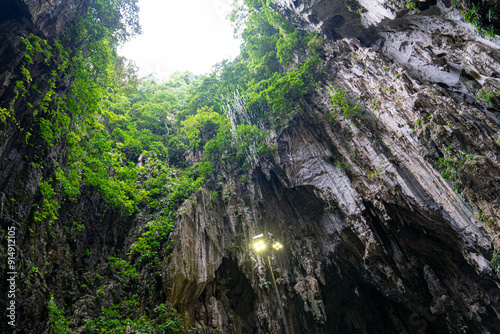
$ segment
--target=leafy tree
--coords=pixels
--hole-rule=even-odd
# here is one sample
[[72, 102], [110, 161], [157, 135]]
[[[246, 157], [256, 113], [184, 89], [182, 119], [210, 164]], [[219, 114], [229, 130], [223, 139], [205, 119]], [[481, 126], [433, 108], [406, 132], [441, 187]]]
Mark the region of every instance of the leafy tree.
[[229, 119], [228, 119], [206, 107], [202, 107], [195, 115], [189, 117], [184, 121], [182, 123], [184, 136], [186, 137], [190, 147], [194, 149], [204, 147], [207, 142], [217, 135], [217, 133], [220, 127], [229, 125]]

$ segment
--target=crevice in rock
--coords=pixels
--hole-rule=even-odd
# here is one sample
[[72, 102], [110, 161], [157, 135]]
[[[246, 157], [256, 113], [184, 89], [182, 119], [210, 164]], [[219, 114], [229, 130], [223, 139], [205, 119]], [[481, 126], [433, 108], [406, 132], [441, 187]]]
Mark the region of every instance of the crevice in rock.
[[[225, 257], [221, 265], [216, 272], [214, 281], [206, 288], [200, 299], [205, 304], [202, 309], [204, 314], [200, 314], [200, 307], [197, 305], [193, 305], [193, 310], [197, 313], [195, 318], [199, 320], [205, 320], [207, 325], [217, 329], [222, 332], [243, 333], [257, 333], [258, 326], [255, 309], [256, 296], [248, 280], [240, 270], [236, 261]], [[221, 317], [228, 317], [223, 322]]]

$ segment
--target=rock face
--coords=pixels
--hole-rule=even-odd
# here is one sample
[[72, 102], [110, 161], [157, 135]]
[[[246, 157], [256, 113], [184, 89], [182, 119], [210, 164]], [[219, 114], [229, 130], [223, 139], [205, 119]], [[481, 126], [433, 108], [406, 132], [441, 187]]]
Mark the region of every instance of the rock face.
[[[500, 38], [480, 38], [472, 27], [461, 21], [459, 13], [444, 1], [420, 1], [418, 13], [407, 8], [401, 1], [277, 0], [278, 9], [296, 26], [325, 35], [324, 78], [317, 91], [301, 103], [300, 117], [272, 139], [278, 148], [275, 155], [264, 159], [244, 177], [226, 174], [218, 184], [209, 185], [184, 204], [173, 238], [173, 256], [162, 258], [162, 281], [144, 300], [165, 298], [182, 312], [186, 322], [209, 333], [284, 333], [283, 316], [287, 319], [289, 333], [500, 333], [500, 294], [498, 274], [490, 263], [494, 250], [500, 247], [500, 121], [499, 110], [480, 97], [481, 93], [500, 88]], [[85, 318], [93, 312], [89, 304], [100, 304], [81, 287], [73, 286], [74, 276], [84, 276], [117, 249], [126, 249], [127, 237], [135, 223], [104, 207], [96, 195], [63, 205], [57, 237], [45, 238], [46, 228], [29, 223], [41, 174], [51, 172], [32, 166], [23, 156], [37, 154], [37, 146], [28, 146], [19, 128], [11, 126], [0, 135], [0, 186], [2, 230], [17, 225], [19, 250], [23, 249], [18, 270], [25, 272], [31, 267], [40, 269], [19, 281], [19, 332], [50, 332], [46, 305], [52, 291], [73, 308], [76, 317]], [[52, 39], [88, 5], [87, 1], [8, 1], [0, 20], [0, 101], [10, 101], [12, 90], [11, 77], [20, 60], [20, 36], [34, 32]], [[270, 258], [250, 254], [248, 246], [255, 235], [269, 232], [285, 246]], [[360, 110], [351, 118], [343, 117], [330, 96], [345, 90], [351, 106], [358, 104]], [[64, 143], [56, 143], [44, 158], [65, 165], [66, 151]], [[18, 107], [16, 117], [27, 129], [33, 121], [30, 109]], [[440, 174], [445, 167], [462, 175], [448, 181]], [[75, 221], [87, 226], [84, 231], [62, 229]], [[270, 263], [281, 295], [278, 300], [273, 289]], [[6, 299], [0, 299], [1, 317], [5, 319]], [[42, 91], [44, 74], [41, 69], [37, 77]], [[44, 278], [46, 269], [56, 274]], [[436, 164], [443, 156], [449, 163]], [[0, 257], [5, 260], [4, 243]], [[5, 269], [0, 278], [5, 282]]]
[[23, 12], [28, 14], [30, 20], [37, 29], [47, 37], [57, 37], [60, 32], [74, 19], [77, 14], [85, 12], [84, 9], [88, 6], [89, 2], [88, 0], [72, 0], [63, 2], [58, 0], [39, 1], [33, 0], [13, 0], [16, 4]]
[[[276, 136], [277, 154], [249, 173], [245, 184], [229, 176], [223, 189], [219, 189], [218, 205], [205, 191], [188, 203], [177, 227], [174, 254], [165, 268], [164, 287], [171, 303], [184, 306], [196, 326], [207, 326], [207, 332], [240, 333], [282, 333], [285, 329], [271, 282], [271, 274], [265, 257], [251, 260], [248, 247], [254, 235], [269, 232], [285, 244], [284, 250], [274, 256], [272, 264], [291, 333], [311, 333], [494, 333], [500, 331], [500, 293], [497, 274], [490, 264], [494, 246], [498, 247], [500, 169], [499, 146], [500, 124], [498, 110], [483, 103], [477, 96], [483, 90], [500, 88], [500, 38], [482, 39], [471, 27], [460, 20], [460, 13], [441, 1], [422, 1], [420, 12], [410, 11], [400, 1], [367, 1], [349, 2], [331, 1], [278, 1], [278, 9], [300, 28], [323, 33], [327, 40], [324, 62], [326, 78], [313, 97], [301, 104], [302, 113], [299, 120]], [[332, 122], [331, 85], [349, 93], [351, 104], [360, 106], [360, 115], [356, 121], [337, 116]], [[460, 181], [446, 181], [437, 163], [447, 149], [457, 157], [462, 156]], [[240, 287], [252, 286], [251, 293]]]
[[[26, 138], [26, 130], [36, 126], [33, 108], [25, 107], [29, 102], [35, 105], [43, 96], [48, 87], [51, 69], [46, 66], [43, 57], [33, 57], [33, 63], [30, 68], [33, 82], [39, 89], [38, 93], [23, 95], [16, 99], [13, 107], [18, 124], [0, 125], [0, 217], [2, 241], [0, 245], [0, 258], [3, 265], [0, 274], [0, 306], [1, 312], [0, 333], [49, 333], [54, 330], [49, 327], [47, 306], [52, 294], [78, 311], [81, 318], [86, 317], [91, 310], [85, 308], [96, 301], [82, 287], [75, 284], [76, 277], [84, 277], [95, 272], [101, 258], [107, 258], [115, 251], [117, 246], [122, 247], [131, 222], [123, 220], [120, 215], [106, 207], [95, 192], [83, 191], [89, 195], [73, 203], [64, 202], [59, 213], [59, 224], [51, 228], [46, 224], [38, 224], [33, 221], [33, 215], [41, 201], [39, 188], [42, 175], [52, 177], [55, 169], [40, 166], [67, 166], [67, 144], [62, 140], [56, 140], [53, 146], [47, 150], [40, 144], [41, 140], [34, 130], [29, 144]], [[31, 33], [50, 39], [54, 38], [88, 6], [88, 1], [27, 1], [10, 0], [2, 2], [0, 18], [0, 108], [8, 108], [15, 94], [15, 82], [22, 77], [19, 69], [24, 54], [20, 37], [26, 37]], [[7, 304], [12, 298], [8, 297], [8, 276], [6, 232], [15, 227], [16, 243], [16, 330], [7, 324]], [[57, 88], [57, 95], [65, 94], [67, 87], [62, 86]]]

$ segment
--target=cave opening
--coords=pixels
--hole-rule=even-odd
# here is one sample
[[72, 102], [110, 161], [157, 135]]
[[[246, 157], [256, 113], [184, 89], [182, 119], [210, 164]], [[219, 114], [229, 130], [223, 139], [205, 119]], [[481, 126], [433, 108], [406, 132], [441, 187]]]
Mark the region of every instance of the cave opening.
[[[256, 296], [248, 280], [239, 268], [237, 262], [229, 258], [225, 258], [216, 273], [215, 285], [218, 286], [215, 296], [219, 301], [225, 301], [224, 305], [228, 305], [230, 309], [225, 311], [233, 314], [232, 320], [233, 320], [232, 326], [238, 332], [247, 334], [256, 333], [258, 326], [254, 308], [255, 306]], [[235, 314], [239, 317], [234, 317]]]
[[345, 18], [341, 15], [335, 15], [324, 23], [322, 29], [323, 33], [327, 35], [330, 38], [335, 40], [340, 38], [341, 40], [342, 36], [337, 30], [345, 25]]
[[437, 0], [428, 0], [430, 1], [420, 2], [416, 2], [416, 7], [421, 11], [427, 10], [428, 9], [433, 6], [437, 5]]

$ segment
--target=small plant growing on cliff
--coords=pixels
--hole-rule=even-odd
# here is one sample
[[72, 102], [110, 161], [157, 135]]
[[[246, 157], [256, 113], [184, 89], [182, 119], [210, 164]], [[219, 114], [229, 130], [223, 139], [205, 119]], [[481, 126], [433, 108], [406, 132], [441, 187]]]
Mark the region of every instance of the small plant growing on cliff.
[[477, 214], [477, 218], [479, 221], [484, 222], [487, 226], [491, 226], [492, 224], [490, 217], [490, 216], [481, 211], [478, 213]]
[[457, 316], [457, 326], [458, 330], [462, 333], [467, 333], [468, 326], [464, 323], [463, 315], [459, 314]]
[[346, 0], [344, 2], [344, 4], [349, 12], [358, 14], [358, 15], [366, 11], [366, 9], [358, 4], [356, 1]]
[[476, 97], [476, 102], [481, 102], [485, 104], [485, 105], [489, 107], [493, 107], [499, 104], [500, 91], [494, 89], [490, 87], [486, 88], [484, 88], [479, 91]]
[[461, 177], [463, 171], [470, 166], [470, 163], [466, 163], [466, 161], [474, 160], [474, 156], [470, 155], [468, 156], [463, 152], [459, 152], [458, 156], [451, 153], [451, 148], [449, 145], [444, 151], [444, 156], [438, 160], [436, 164], [442, 171], [441, 176], [446, 180], [452, 181], [453, 185], [453, 190], [458, 193], [460, 191]]
[[105, 290], [105, 286], [103, 285], [101, 286], [100, 286], [96, 292], [96, 296], [98, 299], [101, 295], [102, 296], [106, 293]]
[[347, 162], [340, 161], [336, 161], [334, 166], [343, 172], [345, 172], [352, 167], [352, 164], [351, 164]]
[[258, 283], [259, 288], [262, 289], [266, 289], [270, 287], [272, 283], [269, 281], [264, 281], [260, 283]]
[[52, 180], [50, 178], [48, 182], [44, 181], [40, 182], [39, 189], [40, 193], [42, 196], [42, 206], [35, 212], [34, 217], [35, 222], [40, 223], [47, 222], [50, 227], [58, 218], [58, 211], [60, 207], [60, 203], [56, 198], [56, 193], [51, 185]]
[[494, 250], [491, 261], [490, 262], [492, 267], [497, 275], [497, 276], [500, 280], [500, 257], [497, 251], [495, 250]]
[[[351, 119], [354, 117], [360, 117], [361, 111], [359, 105], [357, 104], [353, 106], [348, 101], [347, 91], [342, 91], [338, 88], [330, 87], [333, 91], [333, 93], [330, 93], [331, 102], [330, 105], [333, 109], [341, 109], [342, 113], [347, 119]], [[326, 116], [326, 117], [335, 122], [338, 115], [337, 111], [334, 111]], [[353, 124], [357, 125], [356, 123]]]
[[122, 275], [125, 280], [136, 279], [137, 279], [138, 275], [138, 274], [136, 270], [128, 261], [118, 258], [113, 257], [109, 257], [108, 259], [108, 263], [110, 264], [111, 269], [117, 272]]
[[420, 10], [416, 7], [416, 3], [413, 1], [403, 1], [406, 7], [411, 10], [415, 11], [416, 13], [420, 13]]
[[49, 320], [51, 324], [52, 328], [52, 333], [56, 334], [60, 334], [73, 333], [69, 328], [71, 322], [69, 318], [65, 317], [63, 310], [59, 309], [55, 302], [54, 298], [52, 295], [49, 302]]
[[[481, 21], [481, 16], [479, 12], [479, 7], [475, 5], [473, 5], [470, 9], [466, 11], [462, 11], [461, 15], [463, 20], [472, 25], [477, 31], [480, 36], [484, 37], [485, 35], [487, 36], [494, 37], [495, 35], [493, 28], [485, 28], [483, 23]], [[490, 16], [491, 18], [491, 13]]]
[[375, 170], [373, 171], [368, 172], [367, 175], [368, 178], [373, 178], [371, 179], [378, 177], [384, 173], [385, 171], [385, 170], [382, 164], [378, 164], [380, 165], [375, 166]]
[[6, 123], [7, 119], [13, 118], [13, 117], [9, 111], [5, 108], [0, 108], [0, 124]]

